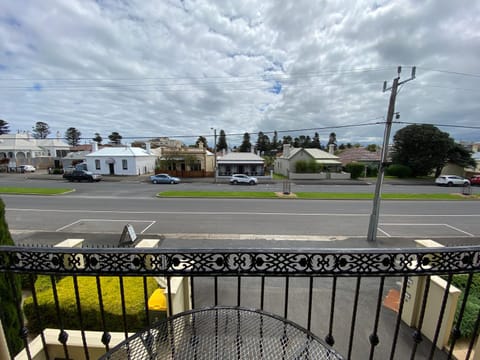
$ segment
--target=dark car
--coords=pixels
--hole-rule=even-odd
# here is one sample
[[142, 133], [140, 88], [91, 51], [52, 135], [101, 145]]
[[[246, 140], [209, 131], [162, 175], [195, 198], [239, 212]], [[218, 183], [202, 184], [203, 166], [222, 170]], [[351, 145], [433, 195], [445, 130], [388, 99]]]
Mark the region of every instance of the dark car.
[[89, 171], [83, 170], [73, 170], [75, 171], [65, 173], [63, 174], [63, 178], [67, 179], [69, 181], [83, 181], [96, 182], [100, 181], [103, 177], [99, 174], [96, 174]]
[[153, 184], [179, 184], [181, 180], [179, 178], [170, 176], [171, 175], [165, 174], [155, 174], [157, 175], [150, 176], [150, 179]]
[[478, 185], [476, 186], [480, 185], [480, 175], [475, 175], [471, 177], [470, 180], [471, 185]]

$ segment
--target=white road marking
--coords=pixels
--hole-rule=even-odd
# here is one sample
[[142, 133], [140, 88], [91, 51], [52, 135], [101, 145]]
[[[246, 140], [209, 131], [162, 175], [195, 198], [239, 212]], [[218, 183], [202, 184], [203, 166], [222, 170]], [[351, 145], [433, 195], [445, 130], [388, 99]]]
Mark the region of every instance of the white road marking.
[[474, 235], [468, 232], [467, 232], [455, 227], [448, 224], [443, 224], [446, 226], [460, 232], [465, 234], [471, 237], [474, 237]]
[[379, 227], [377, 229], [383, 233], [388, 237], [391, 237], [391, 235]]
[[113, 222], [134, 223], [150, 223], [147, 227], [143, 229], [144, 230], [140, 232], [142, 233], [144, 232], [149, 228], [156, 222], [152, 220], [134, 220], [114, 219], [80, 219], [76, 221], [68, 224], [55, 230], [56, 232], [60, 232], [81, 222]]

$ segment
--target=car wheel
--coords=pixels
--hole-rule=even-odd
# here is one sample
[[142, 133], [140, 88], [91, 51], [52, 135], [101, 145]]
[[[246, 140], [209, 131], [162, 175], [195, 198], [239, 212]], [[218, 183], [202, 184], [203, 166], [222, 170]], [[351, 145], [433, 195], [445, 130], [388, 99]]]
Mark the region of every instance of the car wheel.
[[174, 184], [176, 182], [172, 180], [171, 179], [170, 184]]
[[237, 185], [238, 183], [237, 179], [236, 181], [235, 179], [232, 183], [233, 185]]
[[253, 180], [249, 182], [250, 185], [254, 185], [255, 183]]
[[448, 182], [447, 185], [449, 187], [453, 186], [453, 183], [452, 182]]
[[157, 180], [153, 180], [152, 182], [153, 184], [157, 184], [158, 183]]

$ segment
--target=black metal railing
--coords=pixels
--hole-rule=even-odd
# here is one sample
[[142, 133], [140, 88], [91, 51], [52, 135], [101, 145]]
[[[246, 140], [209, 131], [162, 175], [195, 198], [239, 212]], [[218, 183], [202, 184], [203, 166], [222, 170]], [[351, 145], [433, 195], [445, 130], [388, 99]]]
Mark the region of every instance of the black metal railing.
[[[190, 292], [185, 299], [193, 309], [215, 306], [235, 306], [258, 309], [281, 316], [305, 328], [326, 342], [347, 359], [451, 359], [460, 342], [464, 345], [466, 358], [471, 358], [480, 322], [480, 313], [474, 313], [472, 337], [466, 338], [461, 330], [476, 274], [480, 271], [480, 247], [388, 249], [344, 249], [254, 250], [250, 249], [230, 250], [183, 249], [179, 250], [128, 248], [87, 248], [79, 249], [0, 246], [0, 272], [6, 273], [13, 285], [15, 275], [26, 274], [36, 311], [42, 311], [36, 296], [37, 290], [32, 284], [38, 275], [49, 275], [57, 313], [58, 344], [62, 344], [64, 359], [74, 358], [69, 351], [69, 328], [64, 326], [66, 314], [62, 309], [55, 283], [60, 277], [73, 277], [74, 310], [82, 340], [83, 353], [78, 358], [87, 359], [96, 358], [89, 351], [91, 344], [84, 325], [85, 320], [78, 282], [79, 277], [90, 277], [96, 280], [97, 291], [91, 294], [99, 304], [100, 310], [98, 340], [102, 345], [103, 354], [111, 348], [111, 330], [105, 318], [104, 307], [106, 301], [100, 279], [109, 276], [119, 277], [121, 298], [122, 337], [126, 338], [139, 329], [128, 328], [130, 323], [124, 304], [128, 300], [124, 287], [124, 277], [140, 277], [144, 281], [137, 291], [143, 294], [145, 314], [141, 326], [148, 326], [152, 320], [148, 308], [147, 278], [163, 277], [167, 290], [173, 289], [172, 282], [179, 278], [187, 279]], [[441, 340], [451, 310], [449, 309], [454, 277], [461, 274], [466, 278], [451, 331], [447, 325], [446, 346]], [[21, 308], [17, 310], [21, 325], [17, 332], [24, 342], [26, 358], [32, 358], [29, 341], [32, 335]], [[175, 292], [168, 291], [166, 297], [167, 307], [172, 312], [175, 306]], [[440, 295], [434, 295], [433, 285], [442, 282]], [[40, 331], [43, 348], [48, 349], [47, 341]], [[438, 309], [432, 318], [431, 312], [434, 307]], [[386, 301], [393, 296], [393, 306]], [[40, 324], [42, 329], [41, 314], [37, 314]], [[414, 293], [412, 282], [418, 285]], [[50, 358], [47, 349], [46, 358]]]

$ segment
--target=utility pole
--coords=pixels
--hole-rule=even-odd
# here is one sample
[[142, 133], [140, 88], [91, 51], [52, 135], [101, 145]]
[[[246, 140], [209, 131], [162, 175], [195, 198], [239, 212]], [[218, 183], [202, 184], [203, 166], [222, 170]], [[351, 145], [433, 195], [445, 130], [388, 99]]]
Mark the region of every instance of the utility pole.
[[[416, 78], [415, 77], [416, 67], [412, 67], [411, 77], [401, 82], [399, 81], [400, 79], [401, 67], [399, 66], [397, 70], [399, 75], [394, 79], [391, 87], [387, 89], [385, 80], [383, 87], [383, 92], [391, 89], [391, 92], [384, 134], [381, 158], [377, 178], [372, 212], [370, 218], [367, 239], [370, 242], [375, 242], [376, 238], [379, 219], [379, 213], [381, 194], [381, 190], [384, 178], [385, 169], [387, 162], [389, 141], [392, 123], [395, 112], [395, 102], [399, 86]], [[397, 112], [397, 119], [399, 116]]]

